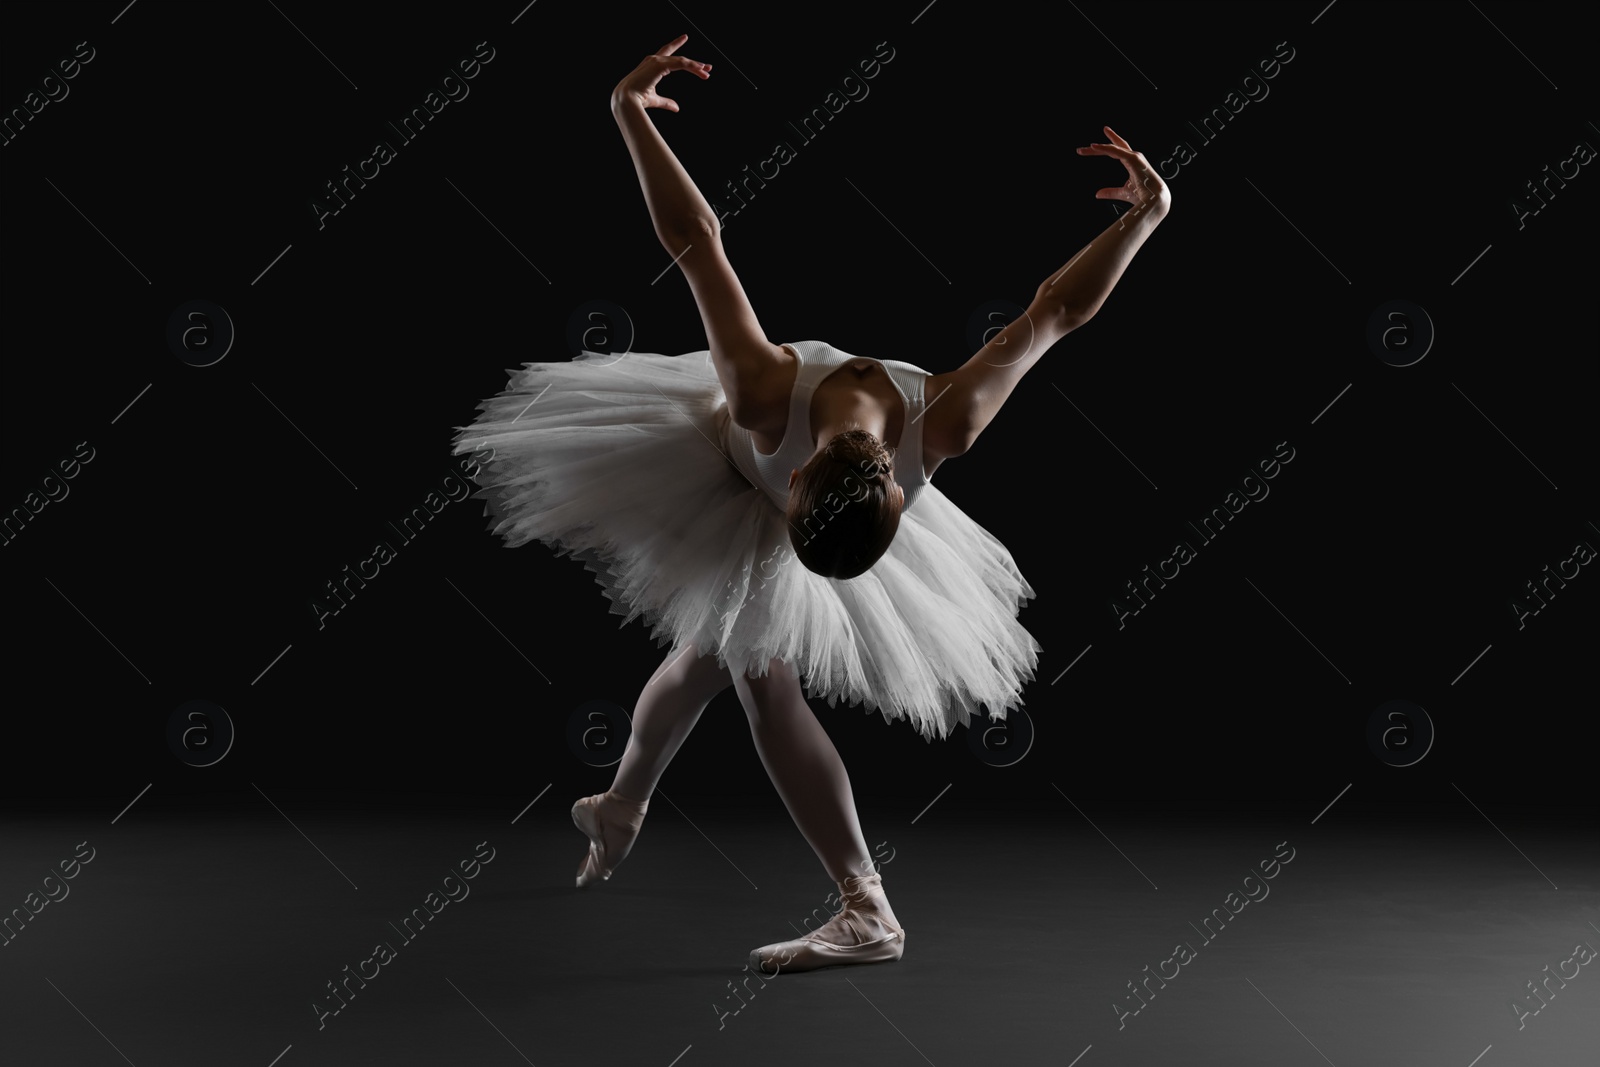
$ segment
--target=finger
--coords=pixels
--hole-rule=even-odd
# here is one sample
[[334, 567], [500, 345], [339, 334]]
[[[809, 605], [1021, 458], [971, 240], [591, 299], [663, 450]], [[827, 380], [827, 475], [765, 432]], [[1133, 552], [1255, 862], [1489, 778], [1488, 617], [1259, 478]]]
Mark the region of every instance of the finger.
[[666, 56], [672, 54], [688, 40], [687, 34], [682, 34], [657, 50], [656, 55]]
[[647, 106], [654, 106], [677, 113], [680, 109], [676, 101], [669, 98], [662, 97], [653, 93], [651, 99], [653, 103], [647, 103]]
[[1124, 187], [1107, 187], [1099, 190], [1095, 195], [1097, 199], [1117, 199], [1132, 202], [1131, 198], [1126, 191]]
[[1106, 125], [1103, 129], [1116, 145], [1125, 149], [1131, 150], [1131, 145], [1111, 128]]
[[1125, 148], [1110, 144], [1094, 144], [1078, 150], [1082, 152], [1107, 155], [1127, 163], [1133, 163], [1138, 161], [1137, 153]]
[[667, 59], [667, 69], [679, 69], [688, 70], [703, 76], [711, 70], [711, 65], [680, 56], [673, 56]]

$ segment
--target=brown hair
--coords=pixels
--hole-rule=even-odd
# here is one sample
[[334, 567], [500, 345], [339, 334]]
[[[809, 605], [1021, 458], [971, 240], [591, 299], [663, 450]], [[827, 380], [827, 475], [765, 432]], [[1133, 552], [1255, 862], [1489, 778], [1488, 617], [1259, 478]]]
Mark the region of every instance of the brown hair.
[[791, 543], [797, 557], [810, 570], [830, 579], [851, 579], [867, 571], [883, 554], [893, 541], [900, 519], [900, 502], [891, 468], [894, 452], [870, 431], [852, 428], [836, 435], [801, 469], [790, 491], [787, 514]]

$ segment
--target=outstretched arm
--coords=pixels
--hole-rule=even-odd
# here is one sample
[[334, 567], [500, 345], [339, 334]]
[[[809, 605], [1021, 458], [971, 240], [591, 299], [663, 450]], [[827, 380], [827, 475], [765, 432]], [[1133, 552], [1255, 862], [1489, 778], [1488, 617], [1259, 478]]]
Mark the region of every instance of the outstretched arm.
[[612, 91], [611, 108], [632, 157], [658, 238], [688, 279], [705, 326], [713, 362], [726, 395], [734, 423], [762, 431], [774, 414], [786, 418], [788, 409], [770, 404], [774, 373], [785, 365], [788, 359], [779, 346], [768, 341], [722, 247], [717, 217], [646, 113], [651, 107], [678, 113], [677, 103], [656, 93], [657, 82], [673, 70], [688, 70], [707, 80], [712, 66], [672, 54], [688, 40], [683, 34], [648, 57]]
[[1170, 209], [1171, 196], [1168, 188], [1146, 158], [1108, 127], [1104, 129], [1113, 142], [1077, 149], [1080, 154], [1107, 155], [1121, 162], [1129, 173], [1125, 185], [1098, 190], [1097, 199], [1121, 199], [1130, 205], [1122, 216], [1041, 283], [1024, 315], [1006, 326], [963, 366], [952, 372], [933, 376], [926, 387], [930, 403], [926, 435], [929, 471], [937, 460], [964, 453], [999, 411], [1025, 373], [1060, 339], [1091, 319], [1105, 302], [1131, 260]]

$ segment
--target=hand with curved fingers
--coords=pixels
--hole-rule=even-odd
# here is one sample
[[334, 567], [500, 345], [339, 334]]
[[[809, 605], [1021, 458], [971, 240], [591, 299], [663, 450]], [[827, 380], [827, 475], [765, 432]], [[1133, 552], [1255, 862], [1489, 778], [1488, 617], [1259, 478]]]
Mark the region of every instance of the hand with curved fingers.
[[612, 106], [627, 102], [633, 102], [646, 109], [659, 108], [676, 113], [681, 110], [675, 100], [658, 95], [655, 87], [669, 72], [686, 69], [704, 80], [709, 78], [712, 65], [673, 54], [688, 40], [688, 35], [680, 35], [644, 59], [633, 71], [621, 80], [612, 92]]
[[1150, 206], [1163, 213], [1170, 207], [1171, 197], [1169, 188], [1142, 153], [1135, 151], [1129, 143], [1108, 126], [1102, 127], [1112, 143], [1094, 144], [1076, 149], [1079, 154], [1110, 156], [1123, 164], [1128, 173], [1127, 181], [1122, 186], [1102, 188], [1096, 194], [1097, 199], [1116, 199], [1125, 201], [1136, 211]]

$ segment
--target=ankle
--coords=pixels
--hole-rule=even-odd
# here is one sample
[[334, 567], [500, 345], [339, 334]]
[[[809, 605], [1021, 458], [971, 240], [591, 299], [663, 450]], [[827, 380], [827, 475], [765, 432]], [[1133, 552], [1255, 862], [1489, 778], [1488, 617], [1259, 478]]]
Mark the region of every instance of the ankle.
[[620, 808], [643, 815], [649, 806], [649, 799], [638, 799], [621, 794], [612, 789], [602, 795], [607, 802], [615, 805]]
[[881, 885], [881, 878], [875, 875], [867, 878], [858, 877], [839, 883], [842, 901], [839, 913], [848, 912], [879, 927], [879, 934], [898, 932], [903, 929]]
[[849, 876], [836, 882], [842, 896], [848, 900], [868, 898], [882, 893], [882, 875], [876, 872], [870, 874]]
[[881, 875], [874, 874], [867, 876], [856, 876], [837, 883], [841, 900], [840, 909], [879, 916], [893, 924], [894, 914], [882, 885]]

